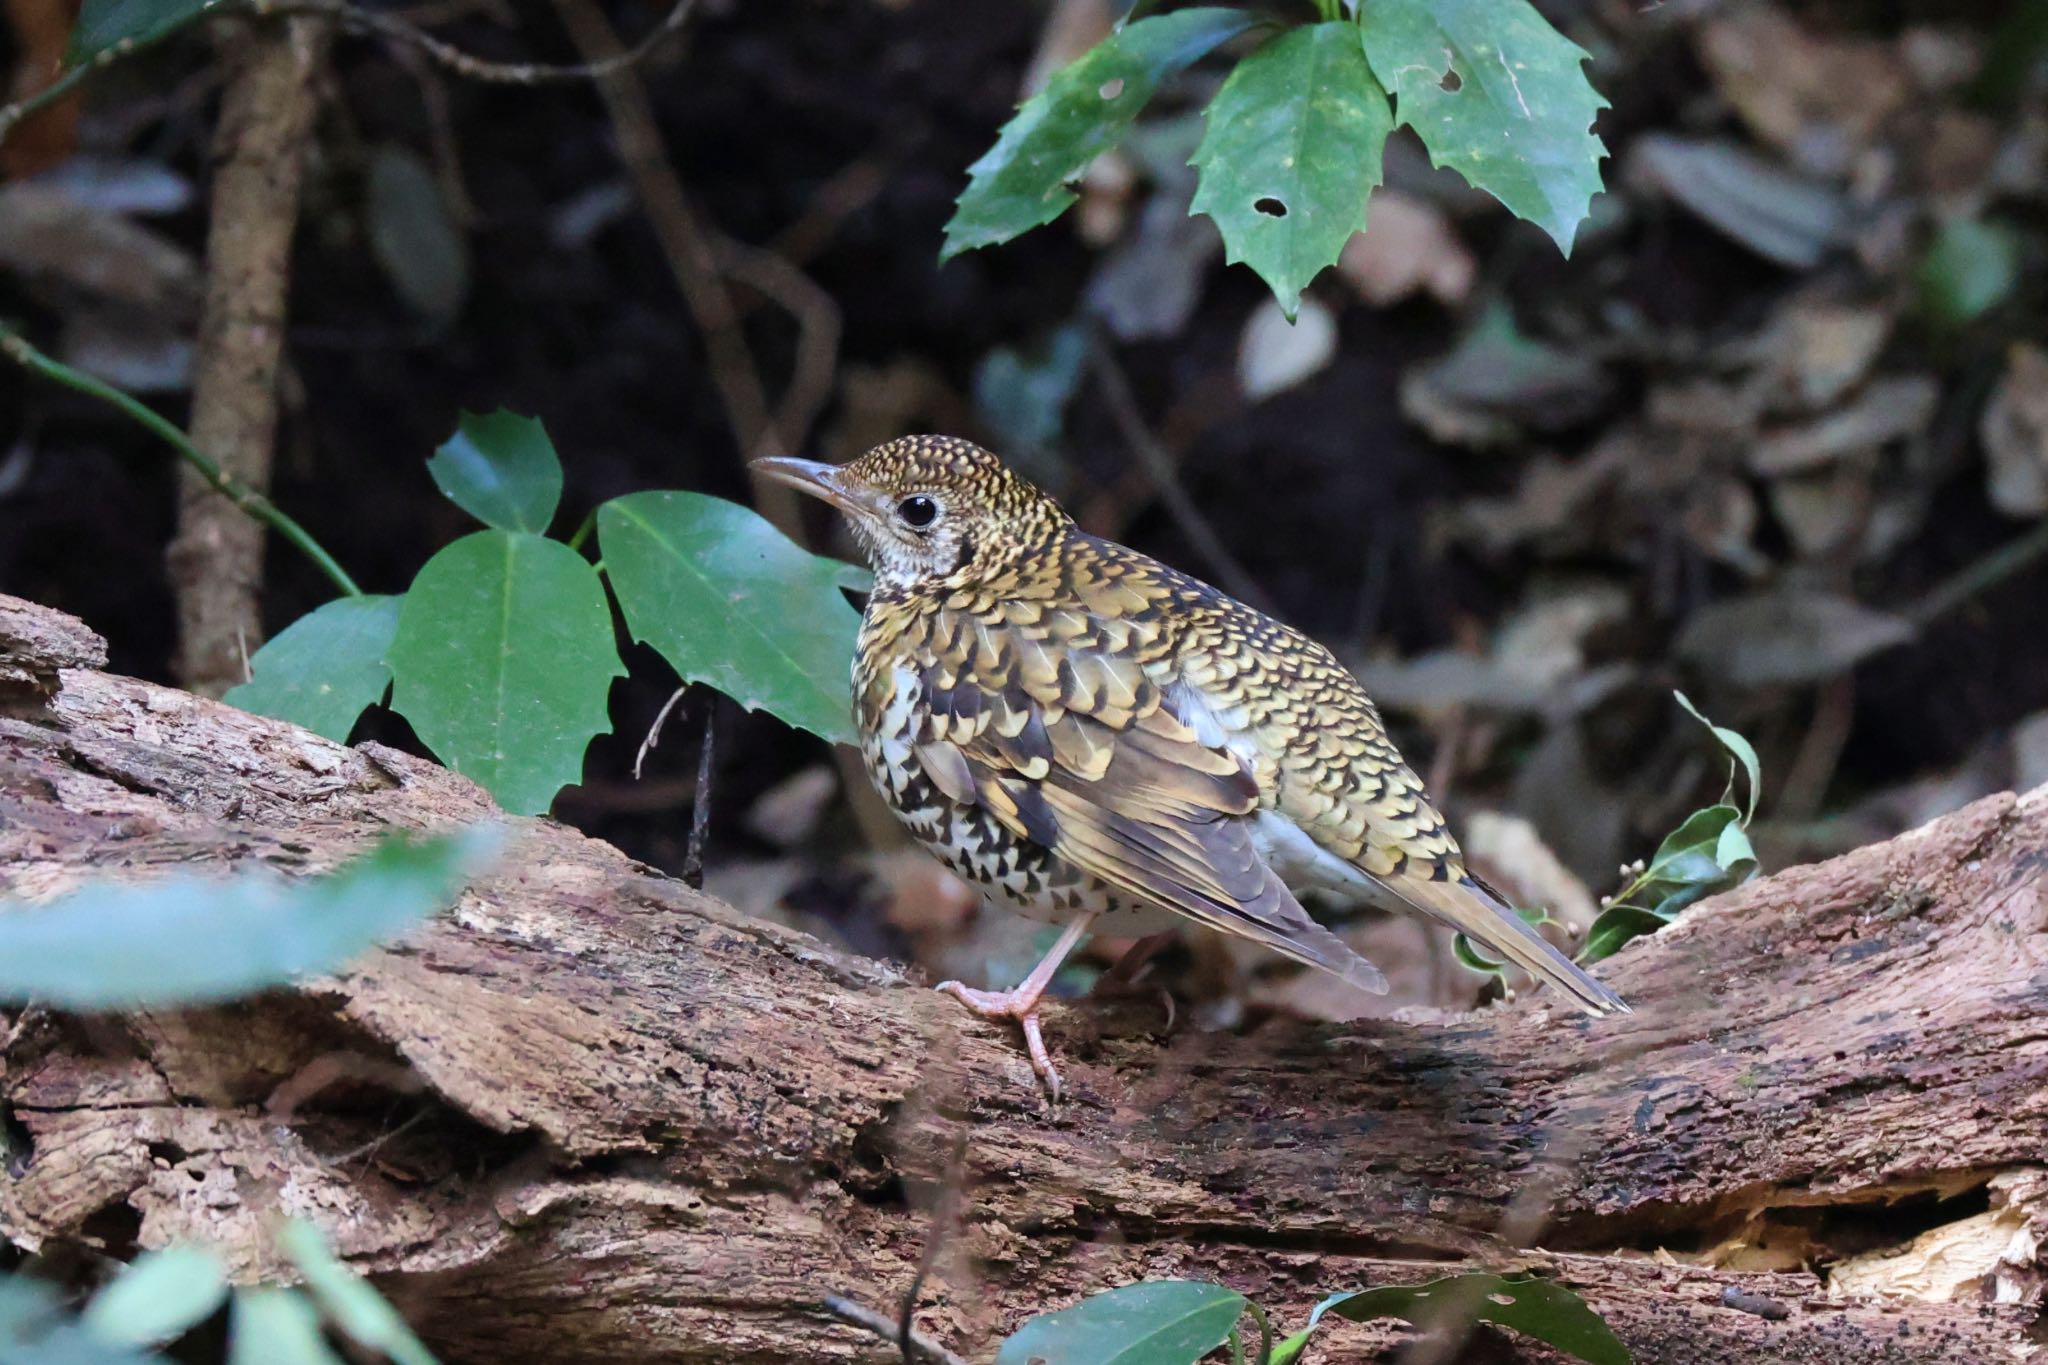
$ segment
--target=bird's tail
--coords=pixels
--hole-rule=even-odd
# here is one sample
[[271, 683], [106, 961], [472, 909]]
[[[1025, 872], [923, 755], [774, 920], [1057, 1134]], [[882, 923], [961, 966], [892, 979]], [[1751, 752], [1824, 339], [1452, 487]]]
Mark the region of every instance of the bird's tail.
[[1582, 1010], [1594, 1016], [1629, 1012], [1629, 1005], [1615, 992], [1569, 960], [1493, 890], [1469, 874], [1456, 883], [1413, 876], [1397, 876], [1378, 880], [1389, 892], [1412, 907], [1456, 929], [1491, 952], [1564, 992]]

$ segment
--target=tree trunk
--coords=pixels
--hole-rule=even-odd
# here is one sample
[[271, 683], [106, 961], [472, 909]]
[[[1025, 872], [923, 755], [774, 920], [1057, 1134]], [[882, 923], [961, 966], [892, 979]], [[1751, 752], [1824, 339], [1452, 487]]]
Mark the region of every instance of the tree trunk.
[[[842, 1294], [892, 1314], [924, 1254], [937, 1192], [956, 1187], [960, 1211], [920, 1299], [919, 1329], [977, 1360], [1025, 1316], [1138, 1277], [1212, 1277], [1248, 1292], [1293, 1326], [1322, 1293], [1485, 1266], [1539, 1268], [1583, 1292], [1645, 1364], [2024, 1361], [2042, 1355], [2040, 1244], [2048, 1229], [2048, 790], [1987, 800], [1885, 844], [1759, 881], [1704, 905], [1602, 968], [1637, 1012], [1588, 1022], [1540, 997], [1441, 1025], [1272, 1023], [1242, 1038], [1164, 1031], [1158, 1009], [1087, 1002], [1050, 1012], [1070, 1098], [1048, 1112], [1012, 1033], [974, 1020], [900, 971], [737, 913], [565, 827], [520, 819], [504, 861], [434, 925], [332, 978], [228, 1008], [133, 1015], [95, 1027], [29, 1009], [14, 1019], [0, 1095], [18, 1150], [0, 1184], [0, 1226], [15, 1242], [216, 1240], [246, 1275], [265, 1269], [264, 1226], [280, 1210], [316, 1218], [450, 1361], [889, 1361], [894, 1347], [832, 1318], [820, 1302]], [[0, 597], [0, 893], [43, 895], [90, 877], [263, 863], [307, 873], [338, 865], [387, 828], [447, 828], [496, 814], [474, 785], [430, 764], [371, 744], [352, 750], [194, 696], [97, 672], [90, 634], [54, 614]], [[1395, 1329], [1343, 1327], [1310, 1353], [1316, 1361], [1393, 1358]], [[1553, 1360], [1541, 1349], [1489, 1335], [1472, 1360]]]
[[[296, 225], [301, 177], [318, 103], [316, 80], [330, 34], [325, 19], [303, 18], [231, 28], [222, 41], [230, 76], [214, 141], [215, 171], [207, 252], [207, 289], [194, 365], [191, 440], [250, 490], [268, 492], [278, 416], [278, 377], [284, 346], [290, 247]], [[263, 641], [258, 596], [263, 576], [265, 526], [218, 494], [196, 469], [179, 466], [178, 531], [166, 554], [178, 606], [179, 634], [175, 676], [194, 690], [215, 697], [247, 676], [246, 660]]]

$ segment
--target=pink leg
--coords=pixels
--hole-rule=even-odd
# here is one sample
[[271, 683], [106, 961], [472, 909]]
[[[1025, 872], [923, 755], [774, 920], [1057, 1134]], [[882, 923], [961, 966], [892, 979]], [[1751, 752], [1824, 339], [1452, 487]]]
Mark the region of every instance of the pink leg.
[[935, 989], [952, 995], [974, 1012], [986, 1018], [1015, 1018], [1021, 1023], [1032, 1064], [1056, 1101], [1061, 1095], [1062, 1085], [1043, 1041], [1038, 1012], [1039, 1002], [1063, 961], [1087, 931], [1097, 913], [1085, 912], [1075, 918], [1025, 979], [1011, 991], [995, 992], [970, 988], [957, 981], [941, 982]]

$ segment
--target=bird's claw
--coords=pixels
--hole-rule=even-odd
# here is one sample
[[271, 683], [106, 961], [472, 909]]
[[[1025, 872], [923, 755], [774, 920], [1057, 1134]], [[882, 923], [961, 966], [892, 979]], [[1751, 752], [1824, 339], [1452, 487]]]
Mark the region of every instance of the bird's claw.
[[1062, 1098], [1063, 1086], [1043, 1039], [1039, 1013], [1039, 993], [1033, 992], [1028, 996], [1022, 991], [994, 992], [969, 987], [960, 982], [948, 980], [939, 984], [935, 989], [953, 996], [975, 1014], [988, 1019], [1015, 1019], [1020, 1023], [1033, 1069], [1046, 1086], [1052, 1100], [1057, 1103]]

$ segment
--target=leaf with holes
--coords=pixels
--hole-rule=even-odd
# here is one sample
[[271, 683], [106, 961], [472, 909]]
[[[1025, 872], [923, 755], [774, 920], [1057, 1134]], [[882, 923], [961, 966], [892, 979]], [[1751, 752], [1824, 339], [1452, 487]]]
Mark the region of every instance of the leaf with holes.
[[251, 680], [228, 690], [222, 700], [250, 712], [295, 723], [338, 743], [345, 743], [362, 711], [381, 700], [392, 678], [385, 660], [398, 626], [401, 597], [365, 595], [336, 599], [302, 617], [258, 650], [250, 660]]
[[967, 250], [1002, 243], [1056, 218], [1078, 198], [1069, 186], [1095, 157], [1116, 144], [1163, 80], [1261, 21], [1257, 14], [1233, 8], [1202, 7], [1141, 19], [1107, 37], [1059, 72], [1006, 123], [995, 146], [969, 169], [970, 180], [946, 226], [941, 262]]
[[0, 1000], [34, 1000], [54, 1008], [80, 1010], [169, 1007], [232, 999], [339, 966], [381, 941], [396, 937], [450, 902], [498, 845], [496, 833], [482, 829], [460, 837], [412, 841], [395, 837], [330, 876], [288, 881], [264, 871], [227, 879], [180, 873], [145, 883], [89, 884], [47, 903], [17, 906], [0, 902]]
[[1588, 54], [1553, 28], [1526, 0], [1370, 0], [1361, 14], [1364, 48], [1374, 73], [1395, 97], [1398, 120], [1414, 128], [1438, 165], [1455, 169], [1475, 186], [1492, 194], [1517, 215], [1541, 226], [1567, 254], [1593, 194], [1602, 189], [1599, 166], [1606, 148], [1590, 130], [1595, 114], [1607, 105], [1580, 70]]
[[1425, 1330], [1445, 1329], [1476, 1321], [1514, 1329], [1589, 1365], [1631, 1365], [1632, 1355], [1599, 1315], [1576, 1294], [1555, 1282], [1532, 1277], [1503, 1277], [1482, 1272], [1442, 1278], [1416, 1286], [1390, 1286], [1328, 1297], [1314, 1308], [1309, 1329], [1286, 1340], [1273, 1354], [1275, 1365], [1284, 1365], [1297, 1357], [1310, 1332], [1330, 1313], [1357, 1322], [1395, 1316]]
[[544, 534], [555, 513], [564, 482], [560, 460], [541, 422], [500, 408], [491, 414], [463, 413], [456, 431], [426, 463], [433, 481], [450, 499], [486, 525], [502, 530]]
[[1033, 1317], [1001, 1344], [996, 1365], [1026, 1365], [1037, 1360], [1061, 1365], [1188, 1365], [1226, 1341], [1246, 1307], [1245, 1296], [1222, 1286], [1194, 1281], [1147, 1281], [1093, 1295], [1069, 1307]]
[[608, 574], [633, 638], [655, 647], [685, 681], [707, 683], [751, 709], [765, 710], [786, 722], [836, 742], [854, 743], [850, 675], [859, 616], [842, 593], [856, 571], [851, 566], [803, 551], [757, 513], [730, 502], [691, 492], [659, 491], [622, 496], [599, 507], [598, 532]]
[[1356, 24], [1328, 21], [1293, 29], [1242, 60], [1206, 110], [1207, 131], [1193, 158], [1201, 179], [1189, 211], [1210, 215], [1222, 233], [1229, 261], [1246, 263], [1267, 281], [1287, 318], [1294, 319], [1303, 287], [1336, 259], [1351, 235], [1366, 228], [1368, 197], [1382, 179], [1381, 151], [1394, 123], [1388, 100], [1362, 49]]
[[589, 563], [564, 545], [535, 535], [492, 530], [472, 534], [440, 550], [420, 571], [407, 593], [388, 658], [394, 677], [392, 704], [445, 765], [479, 782], [508, 812], [541, 814], [564, 785], [579, 780], [585, 751], [592, 737], [609, 732], [608, 699], [610, 680], [624, 675], [602, 582]]

